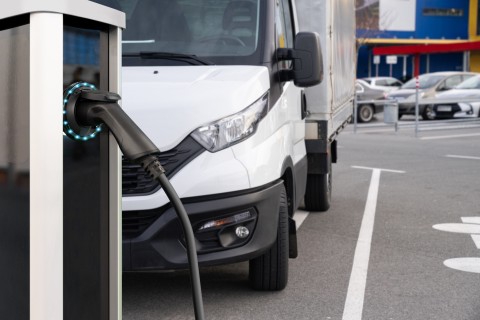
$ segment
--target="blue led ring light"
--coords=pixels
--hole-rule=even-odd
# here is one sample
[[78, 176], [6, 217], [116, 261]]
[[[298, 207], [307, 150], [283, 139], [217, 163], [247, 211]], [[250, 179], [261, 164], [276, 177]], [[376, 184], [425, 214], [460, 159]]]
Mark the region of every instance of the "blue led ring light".
[[87, 141], [95, 138], [102, 130], [102, 126], [101, 124], [94, 127], [87, 127], [79, 125], [76, 121], [75, 118], [74, 110], [76, 102], [78, 99], [81, 92], [85, 90], [97, 90], [94, 85], [86, 82], [76, 82], [67, 87], [64, 92], [63, 105], [63, 129], [65, 134], [69, 137], [74, 140], [81, 141]]

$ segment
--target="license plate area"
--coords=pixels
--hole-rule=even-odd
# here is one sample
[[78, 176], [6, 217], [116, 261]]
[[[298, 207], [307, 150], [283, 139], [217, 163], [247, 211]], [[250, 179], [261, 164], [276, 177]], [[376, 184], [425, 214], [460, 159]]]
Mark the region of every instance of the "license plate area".
[[437, 108], [437, 112], [451, 112], [452, 110], [452, 106], [446, 105], [439, 105]]

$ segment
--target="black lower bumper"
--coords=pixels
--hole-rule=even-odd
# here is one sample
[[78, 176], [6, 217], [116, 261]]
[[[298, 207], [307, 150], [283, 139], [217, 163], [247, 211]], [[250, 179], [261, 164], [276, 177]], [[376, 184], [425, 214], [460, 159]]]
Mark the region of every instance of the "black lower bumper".
[[[210, 248], [199, 253], [198, 258], [199, 264], [204, 266], [230, 263], [249, 260], [262, 254], [270, 248], [275, 241], [277, 234], [279, 199], [282, 181], [277, 182], [264, 187], [232, 193], [223, 194], [205, 197], [182, 199], [195, 232], [206, 222], [230, 216], [248, 210], [255, 212], [255, 221], [248, 226], [252, 231], [244, 244], [224, 247], [202, 243], [208, 240], [196, 234], [197, 248], [205, 247]], [[173, 269], [188, 268], [188, 263], [183, 238], [183, 232], [179, 221], [173, 208], [168, 205], [167, 206], [146, 212], [135, 212], [127, 211], [123, 213], [123, 237], [123, 271], [129, 271]], [[146, 227], [141, 228], [141, 232], [132, 232], [128, 228], [133, 218], [142, 215], [146, 217]]]
[[[398, 104], [399, 108], [399, 114], [404, 114], [415, 115], [415, 103], [408, 103], [402, 104], [400, 103]], [[421, 104], [419, 104], [419, 115], [421, 115], [423, 113], [425, 105]]]

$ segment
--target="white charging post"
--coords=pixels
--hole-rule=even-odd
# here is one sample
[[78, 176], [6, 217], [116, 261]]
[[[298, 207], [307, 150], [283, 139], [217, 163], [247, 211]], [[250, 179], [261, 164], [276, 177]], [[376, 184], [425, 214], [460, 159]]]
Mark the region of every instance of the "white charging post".
[[124, 13], [84, 0], [17, 0], [4, 2], [0, 15], [0, 319], [28, 319], [56, 320], [61, 319], [121, 319], [121, 270], [120, 155], [115, 142], [106, 129], [90, 141], [74, 141], [63, 134], [63, 90], [72, 82], [78, 81], [92, 84], [97, 88], [114, 92], [120, 92], [121, 30], [126, 26]]

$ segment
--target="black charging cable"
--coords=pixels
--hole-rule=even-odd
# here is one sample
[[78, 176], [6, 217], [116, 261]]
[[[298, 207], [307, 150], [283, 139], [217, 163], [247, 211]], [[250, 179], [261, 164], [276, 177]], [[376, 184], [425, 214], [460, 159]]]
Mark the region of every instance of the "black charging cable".
[[204, 319], [204, 314], [200, 279], [198, 265], [194, 235], [188, 216], [181, 201], [173, 187], [165, 175], [165, 171], [156, 156], [150, 155], [142, 158], [141, 165], [148, 174], [160, 183], [163, 189], [170, 201], [173, 205], [181, 222], [185, 236], [188, 258], [190, 265], [190, 274], [193, 286], [192, 287], [193, 293], [195, 317], [197, 320]]
[[70, 96], [65, 106], [66, 114], [70, 122], [70, 126], [74, 128], [79, 127], [85, 128], [98, 126], [104, 124], [108, 127], [114, 136], [124, 156], [131, 161], [140, 164], [145, 171], [153, 178], [159, 182], [174, 208], [181, 222], [185, 236], [187, 253], [191, 276], [195, 319], [204, 320], [204, 312], [198, 262], [195, 241], [193, 230], [184, 206], [173, 187], [165, 175], [165, 171], [156, 155], [161, 152], [156, 146], [121, 108], [117, 103], [121, 98], [118, 94], [102, 91], [93, 90], [88, 88], [77, 88]]

